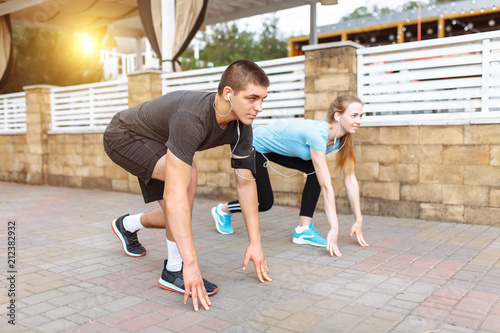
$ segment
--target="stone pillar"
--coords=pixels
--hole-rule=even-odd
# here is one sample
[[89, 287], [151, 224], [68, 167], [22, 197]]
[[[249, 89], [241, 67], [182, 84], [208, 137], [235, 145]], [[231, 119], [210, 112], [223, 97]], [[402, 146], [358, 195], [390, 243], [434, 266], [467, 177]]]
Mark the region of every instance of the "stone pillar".
[[357, 72], [356, 49], [364, 46], [350, 41], [342, 41], [308, 46], [304, 46], [303, 50], [305, 54], [305, 118], [319, 120], [325, 119], [328, 108], [331, 102], [338, 96], [344, 94], [356, 94]]
[[158, 97], [162, 95], [161, 76], [163, 72], [156, 70], [148, 70], [144, 71], [136, 72], [128, 75], [128, 84], [129, 98], [128, 96], [129, 106], [131, 107], [139, 104]]
[[[147, 70], [128, 74], [128, 103], [130, 107], [143, 103], [161, 96], [162, 92], [161, 77], [162, 71], [154, 70]], [[136, 177], [129, 173], [128, 176], [128, 190], [133, 193], [141, 193], [138, 181]]]
[[26, 180], [28, 184], [47, 185], [48, 181], [46, 178], [48, 166], [48, 133], [51, 123], [51, 113], [50, 90], [54, 86], [40, 85], [24, 87], [26, 93], [26, 143], [25, 152], [27, 160]]

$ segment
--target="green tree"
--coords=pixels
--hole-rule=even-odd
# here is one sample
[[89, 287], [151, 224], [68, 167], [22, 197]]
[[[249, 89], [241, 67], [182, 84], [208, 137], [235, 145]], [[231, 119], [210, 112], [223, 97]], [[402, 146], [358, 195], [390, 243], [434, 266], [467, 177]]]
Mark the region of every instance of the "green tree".
[[103, 80], [103, 70], [99, 55], [98, 48], [88, 54], [84, 54], [83, 46], [80, 38], [70, 32], [19, 27], [13, 27], [14, 60], [12, 72], [2, 93], [22, 91], [24, 86], [38, 84], [45, 84], [63, 86], [95, 82]]
[[[426, 7], [432, 5], [438, 5], [447, 3], [455, 1], [456, 0], [432, 0], [427, 2], [421, 1], [421, 5], [422, 7]], [[413, 0], [414, 1], [409, 1], [404, 4], [401, 8], [401, 11], [407, 11], [415, 9], [417, 9], [419, 1]]]
[[211, 32], [205, 34], [204, 39], [206, 46], [200, 53], [200, 58], [206, 65], [211, 64], [216, 67], [226, 65], [241, 59], [246, 59], [250, 57], [256, 45], [253, 34], [245, 31], [240, 31], [236, 23], [223, 23], [215, 26]]
[[[405, 3], [398, 9], [392, 9], [388, 7], [384, 7], [380, 8], [375, 5], [370, 9], [365, 6], [361, 6], [357, 8], [350, 14], [342, 17], [339, 21], [346, 21], [366, 17], [370, 17], [387, 14], [403, 11], [407, 11], [412, 10], [418, 8], [419, 1], [412, 0]], [[437, 5], [451, 2], [456, 0], [432, 0], [428, 1], [421, 1], [421, 6]]]
[[436, 4], [442, 4], [452, 2], [456, 0], [434, 0], [433, 3]]
[[214, 66], [223, 66], [242, 59], [248, 59], [254, 61], [258, 61], [286, 57], [287, 53], [287, 42], [278, 36], [277, 18], [273, 18], [264, 22], [262, 31], [256, 39], [254, 32], [242, 31], [235, 22], [218, 24], [211, 27], [204, 32], [202, 38], [206, 45], [200, 52], [200, 62], [195, 62], [193, 49], [190, 46], [182, 55], [180, 61], [182, 70], [186, 70]]
[[418, 8], [418, 1], [409, 1], [402, 5], [401, 11], [409, 11]]
[[365, 17], [369, 17], [373, 16], [373, 13], [369, 11], [367, 7], [365, 6], [360, 6], [362, 7], [357, 7], [353, 12], [348, 15], [343, 16], [340, 20], [341, 21], [347, 21], [353, 19], [361, 18]]
[[264, 28], [259, 37], [255, 51], [252, 59], [255, 61], [259, 61], [280, 58], [287, 56], [287, 42], [282, 39], [278, 37], [279, 32], [277, 27], [278, 21], [277, 17], [272, 17], [274, 18], [269, 19], [264, 22]]

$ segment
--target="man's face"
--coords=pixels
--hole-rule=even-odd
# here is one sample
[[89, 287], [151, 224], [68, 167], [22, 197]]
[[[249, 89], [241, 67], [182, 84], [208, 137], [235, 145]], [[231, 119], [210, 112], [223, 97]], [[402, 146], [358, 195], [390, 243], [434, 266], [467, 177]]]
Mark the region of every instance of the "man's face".
[[251, 125], [258, 114], [258, 113], [262, 112], [262, 104], [263, 100], [267, 97], [267, 87], [250, 84], [245, 88], [247, 89], [242, 90], [235, 96], [231, 95], [231, 102], [233, 106], [233, 112], [241, 122], [247, 125]]

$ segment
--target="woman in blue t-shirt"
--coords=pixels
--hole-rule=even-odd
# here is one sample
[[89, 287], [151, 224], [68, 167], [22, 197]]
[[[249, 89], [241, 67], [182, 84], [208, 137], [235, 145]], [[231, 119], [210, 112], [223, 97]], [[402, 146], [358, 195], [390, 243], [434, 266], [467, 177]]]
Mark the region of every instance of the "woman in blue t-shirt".
[[[345, 185], [355, 221], [351, 229], [350, 236], [355, 235], [360, 246], [368, 246], [362, 234], [362, 216], [360, 206], [359, 186], [354, 172], [355, 160], [352, 135], [356, 133], [361, 123], [362, 112], [362, 103], [358, 97], [351, 95], [342, 95], [335, 99], [331, 104], [325, 121], [320, 121], [305, 119], [279, 120], [254, 129], [254, 135], [253, 144], [257, 153], [256, 158], [257, 168], [255, 178], [257, 185], [259, 205], [259, 211], [267, 211], [272, 207], [274, 199], [267, 166], [273, 167], [269, 161], [279, 164], [285, 167], [298, 170], [308, 176], [303, 191], [299, 219], [299, 224], [294, 230], [293, 242], [297, 244], [307, 244], [327, 248], [331, 255], [341, 256], [337, 243], [339, 231], [334, 192], [326, 159], [326, 154], [336, 151], [338, 155], [336, 168], [343, 171]], [[232, 233], [231, 221], [232, 213], [242, 212], [238, 201], [232, 201], [212, 207], [212, 213], [218, 231], [223, 234]], [[323, 195], [325, 211], [330, 226], [330, 230], [326, 240], [318, 234], [312, 223], [312, 219], [321, 191]]]

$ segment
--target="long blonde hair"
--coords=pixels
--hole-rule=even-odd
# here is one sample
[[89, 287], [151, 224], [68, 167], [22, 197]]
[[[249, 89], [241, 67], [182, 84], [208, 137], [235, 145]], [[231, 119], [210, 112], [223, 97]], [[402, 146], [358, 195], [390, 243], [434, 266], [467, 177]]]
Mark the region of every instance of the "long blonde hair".
[[[348, 175], [354, 173], [355, 161], [355, 156], [354, 151], [352, 133], [346, 133], [341, 139], [340, 146], [344, 147], [337, 152], [337, 156], [336, 169], [346, 171]], [[363, 104], [357, 96], [353, 95], [345, 94], [337, 97], [330, 105], [329, 109], [327, 113], [327, 119], [326, 119], [329, 124], [335, 122], [335, 113], [342, 115], [350, 104], [355, 103]]]

